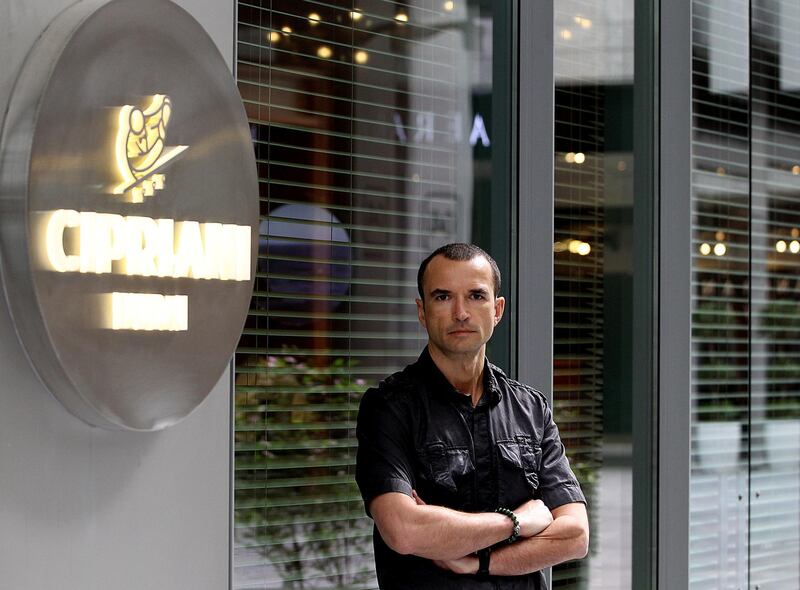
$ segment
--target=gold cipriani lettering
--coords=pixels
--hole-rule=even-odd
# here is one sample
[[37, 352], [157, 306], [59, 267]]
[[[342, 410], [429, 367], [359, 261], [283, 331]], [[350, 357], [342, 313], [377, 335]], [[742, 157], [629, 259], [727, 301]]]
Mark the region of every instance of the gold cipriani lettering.
[[[53, 271], [103, 274], [111, 272], [130, 276], [185, 278], [242, 281], [250, 280], [251, 227], [213, 222], [183, 221], [60, 209], [46, 213], [44, 226], [45, 266]], [[77, 244], [77, 251], [73, 252], [65, 248], [65, 237], [72, 238], [66, 242]]]
[[154, 331], [188, 331], [188, 295], [168, 295], [148, 293], [137, 293], [113, 292], [104, 296], [110, 298], [110, 302], [106, 298], [106, 305], [110, 304], [110, 320], [104, 327], [114, 330]]

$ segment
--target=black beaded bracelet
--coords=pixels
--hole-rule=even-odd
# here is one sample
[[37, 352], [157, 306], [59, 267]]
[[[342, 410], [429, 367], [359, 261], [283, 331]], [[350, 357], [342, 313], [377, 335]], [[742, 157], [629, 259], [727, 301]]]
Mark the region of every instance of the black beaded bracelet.
[[509, 509], [503, 507], [499, 507], [494, 511], [497, 513], [503, 514], [511, 519], [513, 523], [513, 531], [511, 535], [506, 539], [506, 543], [513, 543], [519, 537], [520, 531], [520, 527], [518, 519], [514, 512]]

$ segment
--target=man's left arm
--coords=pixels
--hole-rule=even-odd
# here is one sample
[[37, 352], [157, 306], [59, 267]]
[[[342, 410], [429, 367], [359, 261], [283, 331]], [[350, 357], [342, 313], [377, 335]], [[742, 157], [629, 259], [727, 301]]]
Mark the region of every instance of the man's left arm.
[[[546, 505], [551, 508], [553, 520], [549, 526], [537, 535], [497, 549], [491, 553], [490, 571], [491, 575], [520, 575], [530, 573], [565, 561], [584, 558], [588, 552], [589, 528], [585, 497], [571, 468], [549, 405], [542, 401], [544, 431], [541, 443], [542, 454], [539, 472], [539, 494]], [[453, 562], [438, 562], [438, 566], [461, 573], [474, 573], [477, 569], [475, 556], [467, 556]]]
[[582, 502], [564, 504], [552, 510], [554, 520], [547, 528], [537, 535], [500, 548], [492, 552], [490, 563], [490, 574], [508, 576], [528, 574], [573, 559], [581, 559], [587, 555], [589, 543], [589, 528], [586, 507]]
[[496, 575], [518, 575], [530, 573], [565, 561], [584, 558], [588, 554], [589, 528], [585, 499], [577, 479], [571, 469], [550, 405], [543, 402], [542, 411], [545, 426], [541, 443], [542, 455], [539, 473], [539, 494], [546, 505], [551, 508], [553, 522], [538, 535], [501, 548], [492, 554], [490, 562], [490, 573]]
[[[492, 551], [489, 570], [489, 575], [509, 576], [524, 575], [574, 559], [581, 559], [588, 554], [589, 527], [586, 509], [583, 503], [578, 502], [562, 505], [552, 510], [554, 520], [549, 526], [537, 535], [519, 540], [513, 544], [502, 546]], [[475, 554], [454, 560], [448, 561], [434, 561], [439, 567], [461, 574], [477, 574], [479, 561]]]

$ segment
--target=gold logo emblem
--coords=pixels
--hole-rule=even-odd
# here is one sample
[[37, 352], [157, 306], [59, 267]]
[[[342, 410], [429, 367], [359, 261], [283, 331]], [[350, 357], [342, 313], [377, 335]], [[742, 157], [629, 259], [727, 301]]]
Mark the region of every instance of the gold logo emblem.
[[145, 197], [154, 195], [156, 191], [164, 188], [165, 176], [162, 171], [188, 148], [188, 146], [166, 146], [166, 131], [172, 111], [171, 99], [165, 95], [153, 95], [149, 106], [143, 109], [130, 105], [123, 106], [119, 115], [119, 124], [116, 139], [116, 162], [123, 181], [114, 187], [112, 193], [120, 195], [130, 191], [130, 200], [135, 203], [142, 203]]

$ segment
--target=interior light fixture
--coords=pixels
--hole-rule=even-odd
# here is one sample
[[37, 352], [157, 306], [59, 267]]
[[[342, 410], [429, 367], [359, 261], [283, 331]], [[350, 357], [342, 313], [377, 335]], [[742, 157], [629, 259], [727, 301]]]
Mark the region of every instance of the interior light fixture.
[[332, 51], [330, 47], [323, 45], [317, 49], [317, 56], [324, 59], [329, 59], [332, 55]]
[[718, 242], [714, 247], [713, 251], [716, 256], [720, 256], [720, 257], [725, 255], [727, 251], [727, 248], [724, 243]]
[[280, 40], [281, 36], [277, 31], [273, 31], [269, 33], [269, 39], [271, 43], [276, 43]]
[[569, 29], [562, 29], [560, 32], [560, 37], [564, 40], [571, 40], [573, 35], [571, 30]]
[[313, 12], [308, 15], [308, 19], [310, 23], [312, 26], [317, 25], [320, 21], [321, 23], [321, 18], [319, 14], [315, 12]]
[[777, 252], [782, 253], [786, 252], [787, 248], [787, 244], [785, 240], [780, 240], [775, 243], [775, 248]]
[[574, 161], [576, 164], [580, 164], [584, 163], [586, 158], [585, 154], [581, 152], [577, 152], [574, 157]]
[[800, 237], [800, 229], [796, 228], [792, 228], [790, 232], [790, 234], [792, 238], [796, 238]]
[[454, 9], [454, 2], [451, 0], [447, 0], [443, 5], [444, 10], [448, 12], [452, 12]]
[[574, 163], [575, 161], [575, 153], [573, 152], [570, 152], [566, 153], [564, 158], [567, 163]]
[[358, 21], [363, 17], [363, 13], [358, 9], [354, 9], [353, 11], [350, 11], [350, 16], [353, 21]]
[[793, 175], [800, 175], [800, 165], [794, 165], [791, 170]]
[[726, 237], [724, 232], [718, 229], [715, 233], [715, 239], [720, 242], [724, 241]]
[[367, 52], [363, 50], [359, 50], [354, 53], [354, 61], [359, 64], [363, 64], [367, 62], [369, 58], [369, 56]]
[[408, 15], [402, 12], [398, 12], [395, 16], [395, 20], [401, 23], [406, 23], [410, 20], [409, 19]]
[[285, 35], [288, 35], [292, 33], [292, 29], [288, 25], [282, 27], [281, 30]]
[[794, 240], [790, 242], [789, 247], [790, 252], [794, 254], [800, 253], [800, 242], [796, 240]]
[[699, 249], [699, 250], [702, 255], [706, 256], [710, 254], [712, 250], [711, 246], [707, 243], [702, 243]]

